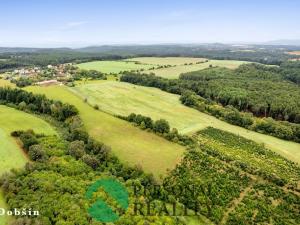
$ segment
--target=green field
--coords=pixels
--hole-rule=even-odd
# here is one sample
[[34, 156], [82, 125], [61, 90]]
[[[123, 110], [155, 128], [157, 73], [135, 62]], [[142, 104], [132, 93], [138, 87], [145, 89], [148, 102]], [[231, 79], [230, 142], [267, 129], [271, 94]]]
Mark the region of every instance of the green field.
[[0, 131], [0, 173], [6, 172], [13, 168], [19, 167], [19, 168], [23, 166], [27, 160], [26, 157], [15, 141], [10, 135], [11, 132], [15, 130], [22, 130], [33, 129], [36, 133], [52, 134], [56, 133], [49, 124], [44, 121], [43, 120], [29, 114], [1, 105], [0, 106], [0, 122], [1, 126]]
[[229, 124], [214, 117], [183, 105], [179, 102], [179, 96], [162, 91], [158, 89], [133, 85], [128, 83], [109, 81], [94, 82], [96, 83], [91, 82], [84, 85], [78, 85], [74, 88], [72, 88], [73, 92], [83, 99], [86, 98], [91, 105], [97, 104], [100, 108], [102, 110], [111, 114], [127, 116], [131, 113], [137, 113], [148, 116], [156, 120], [162, 118], [168, 120], [171, 126], [176, 128], [182, 133], [192, 133], [209, 126], [236, 134], [259, 143], [264, 143], [266, 147], [293, 161], [300, 163], [300, 144], [294, 142], [286, 141], [281, 139], [251, 131], [241, 127]]
[[74, 94], [67, 88], [63, 86], [59, 86], [39, 87], [35, 86], [26, 88], [28, 90], [37, 93], [42, 93], [53, 99], [59, 99], [74, 105], [78, 108], [83, 122], [91, 136], [104, 143], [112, 147], [113, 152], [122, 162], [126, 162], [132, 165], [139, 165], [147, 172], [153, 173], [156, 178], [158, 178], [166, 173], [167, 169], [172, 169], [178, 163], [179, 163], [185, 150], [182, 146], [176, 144], [168, 141], [152, 133], [144, 131], [137, 127], [135, 127], [129, 123], [103, 112], [94, 110], [94, 109], [83, 101], [84, 100]]
[[180, 74], [194, 71], [201, 70], [207, 68], [211, 65], [212, 66], [225, 67], [230, 69], [234, 69], [241, 65], [249, 62], [242, 61], [228, 60], [209, 60], [208, 62], [200, 63], [201, 64], [185, 65], [177, 65], [179, 66], [165, 68], [150, 70], [145, 71], [145, 73], [153, 73], [157, 75], [158, 76], [171, 79], [175, 79], [179, 77]]
[[183, 65], [186, 63], [192, 63], [203, 62], [207, 60], [208, 59], [203, 58], [199, 58], [183, 57], [139, 57], [137, 58], [133, 58], [127, 59], [124, 61], [129, 61], [138, 62], [143, 64], [162, 65]]
[[0, 87], [6, 86], [15, 87], [15, 84], [14, 84], [7, 80], [0, 79]]
[[127, 71], [136, 70], [145, 69], [145, 70], [150, 68], [154, 66], [150, 65], [138, 64], [134, 62], [120, 61], [94, 61], [92, 62], [83, 63], [76, 65], [81, 69], [92, 70], [96, 70], [106, 74], [111, 73], [117, 74], [123, 71]]
[[[158, 76], [169, 78], [178, 78], [181, 73], [191, 72], [207, 68], [211, 65], [212, 66], [226, 67], [232, 69], [236, 69], [240, 64], [249, 63], [244, 61], [228, 60], [209, 60], [202, 58], [178, 57], [139, 57], [137, 58], [132, 58], [124, 60], [116, 61], [96, 61], [78, 64], [77, 66], [81, 69], [92, 70], [96, 70], [107, 74], [111, 73], [116, 74], [126, 71], [139, 70], [143, 69], [143, 72], [148, 73], [154, 73]], [[172, 67], [164, 68], [159, 69], [156, 67], [164, 65], [172, 65]], [[148, 70], [154, 67], [157, 69]], [[192, 65], [183, 65], [185, 64], [189, 64], [192, 63]]]
[[[49, 124], [42, 120], [36, 117], [26, 113], [1, 105], [0, 106], [0, 161], [0, 175], [8, 171], [13, 168], [22, 168], [25, 164], [27, 162], [27, 158], [24, 152], [20, 148], [14, 139], [10, 135], [11, 132], [15, 130], [23, 130], [32, 129], [38, 133], [42, 133], [51, 135], [56, 133]], [[5, 204], [1, 191], [0, 194], [0, 208], [4, 208]], [[0, 215], [0, 224], [5, 224], [6, 218]]]

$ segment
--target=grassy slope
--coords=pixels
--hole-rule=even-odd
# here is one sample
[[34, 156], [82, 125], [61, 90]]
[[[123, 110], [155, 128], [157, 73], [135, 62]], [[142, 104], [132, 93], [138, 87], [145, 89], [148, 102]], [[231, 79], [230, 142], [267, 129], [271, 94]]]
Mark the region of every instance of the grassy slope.
[[182, 105], [179, 100], [179, 96], [167, 93], [155, 88], [143, 87], [121, 82], [104, 81], [93, 83], [91, 82], [85, 85], [80, 85], [72, 89], [82, 98], [88, 97], [89, 103], [99, 105], [100, 109], [112, 114], [127, 115], [133, 112], [149, 116], [155, 119], [163, 118], [169, 121], [172, 127], [176, 127], [182, 133], [191, 133], [209, 126], [233, 133], [265, 145], [272, 150], [293, 161], [300, 163], [300, 144], [283, 140], [270, 136], [247, 130], [247, 129], [229, 124], [214, 117]]
[[[82, 69], [91, 69], [100, 71], [104, 73], [118, 73], [122, 71], [126, 71], [144, 69], [147, 74], [152, 72], [159, 76], [167, 78], [177, 78], [182, 73], [190, 72], [207, 68], [211, 65], [216, 66], [225, 67], [233, 69], [246, 62], [242, 61], [228, 60], [209, 60], [208, 62], [204, 62], [207, 59], [201, 58], [177, 57], [141, 57], [137, 58], [133, 58], [120, 61], [96, 61], [78, 64], [77, 66]], [[154, 66], [158, 66], [159, 65], [175, 65], [175, 67], [164, 68], [151, 70], [146, 70]], [[136, 64], [132, 61], [137, 61], [143, 64]], [[193, 63], [193, 65], [183, 65], [186, 63]], [[202, 62], [204, 63], [198, 64], [194, 64], [197, 62]]]
[[182, 65], [186, 63], [191, 63], [202, 62], [206, 60], [205, 58], [200, 58], [182, 57], [137, 57], [139, 58], [134, 58], [126, 59], [126, 61], [136, 61], [144, 64], [161, 65]]
[[20, 149], [14, 139], [10, 137], [10, 133], [15, 130], [23, 130], [32, 129], [38, 133], [43, 133], [51, 135], [56, 133], [50, 125], [41, 119], [29, 114], [1, 105], [0, 106], [0, 122], [1, 126], [0, 131], [0, 173], [6, 172], [12, 168], [22, 167], [26, 161], [26, 157]]
[[14, 86], [16, 85], [7, 80], [0, 79], [0, 87], [8, 86], [12, 87], [16, 87]]
[[92, 62], [82, 63], [77, 65], [80, 69], [95, 70], [102, 71], [100, 72], [107, 73], [118, 73], [122, 71], [126, 71], [143, 69], [143, 68], [147, 69], [153, 66], [149, 65], [146, 65], [136, 64], [133, 62], [119, 61], [94, 61]]
[[230, 60], [209, 60], [208, 62], [200, 63], [202, 64], [185, 65], [181, 65], [174, 67], [165, 68], [152, 70], [144, 71], [146, 73], [150, 73], [150, 72], [154, 73], [158, 76], [162, 76], [161, 77], [173, 79], [178, 78], [181, 73], [183, 73], [195, 71], [204, 69], [209, 67], [210, 65], [215, 66], [224, 67], [228, 68], [233, 69], [237, 68], [240, 65], [249, 62]]
[[[55, 134], [55, 131], [51, 127], [51, 126], [42, 120], [34, 116], [2, 105], [0, 105], [0, 168], [0, 175], [8, 171], [13, 168], [20, 168], [24, 166], [27, 160], [26, 156], [19, 147], [14, 139], [10, 136], [10, 132], [18, 129], [19, 130], [33, 129], [35, 131], [39, 133], [51, 134]], [[2, 194], [0, 189], [0, 208], [5, 207], [5, 202]], [[0, 224], [6, 224], [9, 218], [4, 217], [0, 215]]]
[[61, 86], [40, 87], [35, 86], [26, 89], [38, 93], [45, 93], [49, 98], [58, 99], [73, 104], [79, 109], [81, 117], [87, 129], [92, 136], [112, 147], [112, 151], [124, 162], [127, 162], [131, 165], [141, 165], [146, 172], [151, 172], [158, 178], [160, 174], [164, 175], [167, 169], [173, 168], [180, 160], [184, 151], [184, 148], [176, 144], [169, 142], [162, 138], [154, 134], [143, 131], [138, 128], [133, 126], [127, 122], [114, 117], [106, 113], [95, 110], [87, 104], [83, 102], [81, 98], [76, 96], [65, 87]]

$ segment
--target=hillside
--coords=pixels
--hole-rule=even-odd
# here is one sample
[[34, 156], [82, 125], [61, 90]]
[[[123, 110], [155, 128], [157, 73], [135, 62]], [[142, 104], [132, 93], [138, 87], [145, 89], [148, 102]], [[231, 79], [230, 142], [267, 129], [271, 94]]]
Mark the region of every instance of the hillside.
[[244, 128], [227, 123], [207, 114], [198, 111], [189, 107], [182, 105], [179, 100], [179, 95], [176, 95], [165, 92], [155, 88], [144, 87], [122, 82], [106, 81], [102, 81], [100, 82], [92, 82], [77, 86], [71, 89], [75, 93], [82, 99], [86, 98], [91, 106], [98, 105], [100, 109], [113, 115], [120, 115], [127, 116], [131, 113], [134, 113], [149, 116], [154, 119], [165, 119], [170, 123], [171, 127], [177, 128], [182, 133], [192, 133], [209, 126], [233, 133], [257, 142], [265, 144], [265, 146], [291, 160], [300, 163], [300, 144], [294, 142], [282, 140], [274, 137], [248, 130]]
[[[12, 168], [16, 169], [23, 168], [28, 159], [26, 155], [23, 151], [18, 144], [15, 139], [10, 136], [10, 132], [17, 130], [25, 130], [32, 129], [36, 132], [43, 133], [47, 135], [52, 135], [57, 133], [54, 130], [49, 124], [42, 120], [36, 117], [26, 113], [1, 105], [0, 106], [0, 125], [1, 123], [0, 132], [0, 175], [6, 172], [9, 172]], [[6, 207], [5, 205], [1, 190], [0, 191], [0, 208]], [[0, 224], [4, 224], [6, 218], [1, 216], [0, 219]]]
[[76, 96], [65, 87], [60, 86], [40, 87], [27, 87], [26, 89], [35, 93], [44, 93], [48, 98], [57, 99], [67, 102], [76, 106], [79, 110], [80, 115], [88, 132], [96, 139], [112, 147], [112, 151], [121, 161], [130, 165], [137, 165], [142, 167], [147, 172], [153, 173], [157, 179], [161, 175], [165, 175], [167, 170], [173, 168], [180, 160], [184, 151], [184, 147], [178, 145], [168, 141], [154, 134], [143, 131], [124, 121], [101, 111], [97, 111], [92, 107], [84, 102], [82, 98]]

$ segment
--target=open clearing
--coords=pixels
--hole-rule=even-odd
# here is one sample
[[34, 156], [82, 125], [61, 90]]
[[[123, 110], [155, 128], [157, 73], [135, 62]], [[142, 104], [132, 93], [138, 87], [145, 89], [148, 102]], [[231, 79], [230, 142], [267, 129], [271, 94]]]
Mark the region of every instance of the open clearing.
[[[25, 164], [27, 162], [27, 158], [14, 139], [10, 135], [11, 132], [15, 130], [25, 130], [32, 129], [36, 132], [51, 135], [56, 133], [49, 124], [41, 119], [21, 111], [16, 110], [2, 105], [0, 105], [0, 175], [8, 171], [13, 168], [22, 168]], [[5, 208], [5, 202], [1, 190], [0, 191], [0, 208]], [[0, 224], [7, 224], [9, 219], [8, 217], [0, 216]]]
[[160, 178], [160, 175], [165, 175], [167, 170], [174, 168], [177, 163], [179, 163], [185, 150], [184, 147], [168, 141], [152, 133], [147, 132], [140, 129], [127, 122], [110, 115], [104, 112], [98, 111], [94, 109], [88, 104], [84, 103], [83, 99], [71, 92], [67, 87], [61, 86], [56, 86], [42, 87], [34, 86], [26, 88], [26, 89], [33, 92], [46, 94], [49, 98], [62, 100], [63, 101], [75, 105], [79, 110], [79, 112], [84, 124], [90, 135], [99, 140], [112, 147], [112, 151], [122, 162], [126, 162], [132, 165], [139, 165], [147, 172], [153, 173], [156, 178]]
[[183, 65], [186, 63], [192, 63], [203, 62], [207, 60], [208, 59], [203, 58], [199, 58], [183, 57], [136, 57], [138, 58], [133, 58], [127, 59], [124, 61], [129, 61], [138, 62], [143, 64], [162, 65]]
[[177, 128], [180, 133], [189, 134], [205, 128], [209, 126], [233, 133], [249, 139], [259, 143], [264, 143], [266, 147], [293, 161], [300, 163], [300, 144], [294, 142], [286, 141], [281, 139], [251, 131], [241, 127], [232, 125], [207, 114], [203, 113], [191, 108], [182, 105], [179, 100], [179, 96], [165, 92], [155, 88], [145, 87], [135, 85], [127, 83], [110, 81], [100, 81], [95, 83], [91, 82], [84, 85], [78, 85], [74, 88], [70, 89], [82, 99], [87, 98], [90, 105], [98, 104], [99, 109], [114, 115], [121, 115], [126, 116], [132, 113], [140, 114], [148, 116], [156, 120], [162, 118], [168, 120], [171, 126]]
[[199, 64], [187, 65], [180, 65], [173, 67], [163, 68], [151, 70], [143, 71], [146, 73], [153, 73], [158, 76], [171, 79], [175, 79], [178, 78], [180, 74], [194, 71], [201, 70], [207, 68], [211, 66], [216, 67], [216, 66], [221, 67], [225, 67], [230, 69], [234, 69], [239, 67], [241, 64], [250, 63], [245, 61], [225, 60], [209, 60], [208, 62], [204, 62]]
[[106, 74], [110, 73], [114, 73], [116, 74], [121, 72], [124, 71], [138, 70], [145, 69], [145, 70], [150, 68], [153, 67], [152, 65], [138, 64], [134, 62], [122, 61], [92, 61], [94, 62], [90, 62], [78, 64], [75, 66], [77, 66], [81, 69], [92, 70], [96, 70]]

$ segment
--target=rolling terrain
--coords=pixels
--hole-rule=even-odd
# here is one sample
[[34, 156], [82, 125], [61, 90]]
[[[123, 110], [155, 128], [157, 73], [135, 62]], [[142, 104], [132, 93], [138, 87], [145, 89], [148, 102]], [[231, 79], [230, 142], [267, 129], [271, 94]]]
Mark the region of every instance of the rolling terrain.
[[[0, 132], [0, 175], [14, 168], [22, 168], [28, 160], [24, 152], [22, 151], [17, 143], [10, 135], [11, 132], [17, 130], [24, 130], [33, 129], [37, 133], [43, 133], [49, 135], [56, 134], [56, 133], [49, 124], [44, 121], [43, 120], [29, 114], [1, 105], [0, 106], [0, 125], [1, 123]], [[0, 189], [0, 208], [6, 207], [5, 206], [4, 200]], [[1, 216], [0, 219], [0, 224], [4, 224], [6, 218]]]
[[137, 58], [132, 58], [124, 60], [114, 61], [94, 61], [85, 63], [77, 64], [80, 69], [95, 70], [108, 74], [112, 73], [115, 74], [126, 71], [139, 70], [145, 73], [154, 73], [155, 75], [171, 79], [178, 78], [181, 73], [191, 72], [207, 68], [211, 66], [216, 67], [224, 67], [228, 68], [233, 69], [237, 68], [240, 64], [250, 63], [245, 61], [227, 60], [210, 60], [203, 58], [177, 57], [139, 57]]
[[91, 62], [90, 62], [79, 64], [76, 65], [81, 69], [92, 70], [96, 70], [107, 74], [112, 73], [116, 74], [121, 72], [124, 71], [138, 70], [143, 69], [147, 69], [153, 66], [149, 65], [141, 64], [138, 64], [134, 62], [122, 61], [93, 61]]
[[208, 62], [200, 63], [201, 64], [185, 65], [181, 65], [173, 67], [157, 69], [145, 71], [145, 73], [151, 72], [158, 76], [170, 79], [174, 79], [179, 77], [180, 74], [204, 69], [211, 67], [210, 66], [214, 67], [218, 66], [219, 67], [225, 67], [230, 69], [234, 69], [238, 67], [239, 65], [244, 64], [249, 62], [240, 61], [228, 60], [209, 60]]
[[43, 133], [49, 135], [56, 134], [56, 133], [49, 124], [44, 121], [43, 120], [29, 114], [4, 106], [0, 105], [0, 115], [1, 113], [0, 122], [1, 126], [0, 131], [0, 141], [1, 145], [0, 150], [0, 173], [7, 172], [11, 169], [16, 167], [20, 168], [23, 167], [27, 159], [15, 141], [10, 135], [11, 132], [17, 130], [26, 130], [31, 129], [38, 133]]
[[26, 88], [29, 91], [45, 94], [48, 98], [57, 99], [74, 105], [79, 109], [79, 113], [87, 130], [92, 137], [112, 147], [112, 151], [121, 161], [129, 164], [130, 165], [140, 165], [147, 172], [153, 173], [156, 178], [160, 178], [160, 175], [165, 175], [167, 170], [174, 168], [177, 163], [179, 163], [185, 150], [184, 147], [168, 141], [163, 138], [133, 126], [127, 122], [110, 115], [104, 112], [95, 110], [95, 109], [83, 101], [84, 100], [73, 93], [67, 88], [62, 86], [39, 87], [35, 86]]
[[175, 66], [187, 64], [193, 63], [191, 64], [197, 63], [204, 62], [208, 59], [203, 58], [199, 58], [183, 57], [138, 57], [136, 58], [130, 58], [125, 60], [125, 61], [138, 62], [143, 64], [160, 65], [160, 66], [167, 65], [171, 65]]
[[71, 90], [82, 99], [86, 98], [91, 106], [97, 104], [101, 110], [102, 110], [113, 115], [120, 115], [127, 116], [131, 113], [141, 114], [157, 120], [162, 118], [167, 120], [171, 126], [178, 129], [180, 133], [189, 134], [210, 126], [216, 128], [235, 134], [254, 141], [258, 143], [262, 143], [268, 148], [293, 161], [300, 163], [300, 144], [293, 142], [284, 140], [274, 137], [248, 130], [244, 128], [227, 123], [207, 114], [198, 111], [189, 107], [182, 105], [179, 100], [179, 96], [165, 92], [155, 88], [145, 87], [134, 85], [128, 83], [109, 81], [101, 81], [99, 82], [91, 82], [86, 84], [78, 85]]

